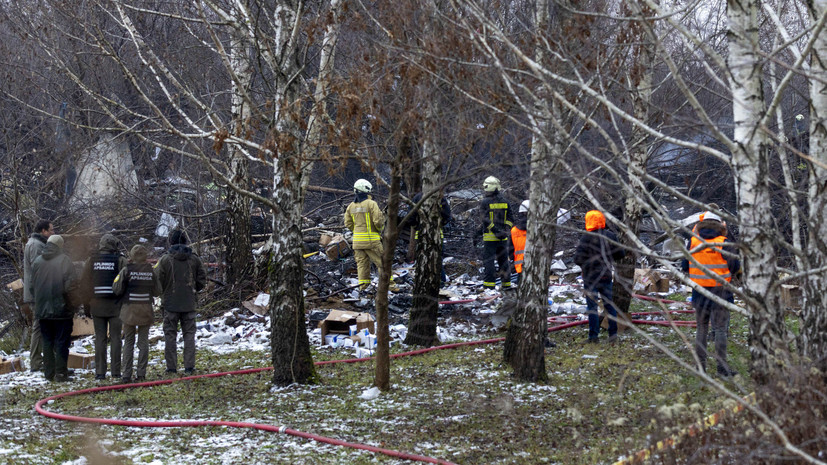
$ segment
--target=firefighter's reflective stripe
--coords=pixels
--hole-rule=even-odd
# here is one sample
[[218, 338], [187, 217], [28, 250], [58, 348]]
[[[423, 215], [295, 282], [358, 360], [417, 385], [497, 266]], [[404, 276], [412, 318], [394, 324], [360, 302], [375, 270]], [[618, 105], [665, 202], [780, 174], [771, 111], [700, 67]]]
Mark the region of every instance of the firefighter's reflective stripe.
[[[495, 226], [494, 219], [494, 210], [504, 210], [504, 216], [507, 217], [508, 203], [491, 203], [489, 206], [489, 223], [483, 234], [483, 241], [503, 241], [507, 240], [507, 237], [502, 239], [497, 237], [493, 230]], [[511, 222], [506, 220], [504, 224], [510, 228], [513, 224]]]
[[112, 294], [112, 286], [97, 286], [93, 288], [96, 295], [108, 295]]
[[[364, 212], [365, 217], [366, 221], [367, 232], [353, 232], [353, 242], [362, 242], [381, 241], [381, 237], [379, 233], [372, 230], [370, 213]], [[356, 223], [354, 214], [352, 216], [354, 223]]]
[[490, 282], [484, 281], [483, 283], [483, 287], [491, 289], [495, 289], [496, 287], [496, 282]]
[[[720, 278], [728, 282], [731, 281], [731, 274], [726, 261], [722, 253], [721, 245], [725, 240], [726, 236], [719, 236], [713, 239], [701, 240], [692, 236], [690, 243], [690, 250], [694, 250], [700, 246], [706, 245], [702, 250], [692, 253], [692, 257], [705, 268], [704, 269], [698, 268], [691, 260], [689, 266], [689, 278], [700, 286], [707, 287], [714, 287], [723, 285], [718, 280], [708, 274], [712, 273], [717, 274]], [[709, 270], [706, 274], [703, 269]]]

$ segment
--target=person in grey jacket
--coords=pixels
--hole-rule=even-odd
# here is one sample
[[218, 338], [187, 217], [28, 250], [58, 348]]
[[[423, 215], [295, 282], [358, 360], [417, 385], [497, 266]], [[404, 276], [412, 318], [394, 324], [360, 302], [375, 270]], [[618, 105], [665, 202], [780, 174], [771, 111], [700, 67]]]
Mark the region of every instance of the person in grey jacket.
[[53, 227], [51, 222], [47, 220], [40, 220], [35, 226], [35, 230], [29, 237], [29, 239], [24, 248], [23, 263], [23, 280], [24, 284], [23, 293], [24, 312], [32, 314], [32, 330], [30, 342], [30, 370], [34, 372], [42, 370], [43, 354], [43, 346], [39, 320], [34, 315], [32, 305], [34, 302], [34, 296], [30, 289], [32, 270], [32, 266], [35, 260], [42, 252], [46, 245], [48, 239], [53, 233]]
[[102, 380], [106, 379], [107, 363], [107, 347], [111, 344], [111, 374], [113, 378], [121, 378], [122, 324], [120, 318], [120, 302], [113, 292], [112, 285], [120, 270], [127, 266], [127, 259], [119, 252], [119, 242], [116, 237], [110, 234], [104, 234], [101, 238], [99, 244], [99, 250], [88, 259], [84, 265], [81, 279], [87, 299], [85, 303], [93, 318], [95, 334], [95, 358], [96, 380]]
[[34, 299], [35, 317], [39, 319], [43, 342], [43, 370], [46, 379], [50, 381], [70, 381], [67, 365], [69, 350], [69, 343], [72, 331], [77, 287], [77, 279], [72, 261], [62, 252], [63, 238], [59, 235], [51, 235], [47, 241], [42, 253], [32, 264], [32, 277], [28, 288]]
[[206, 287], [206, 271], [201, 260], [187, 245], [189, 239], [182, 230], [174, 230], [169, 237], [170, 248], [167, 253], [160, 258], [154, 269], [162, 291], [162, 303], [164, 314], [163, 326], [165, 339], [165, 350], [166, 372], [170, 374], [177, 373], [177, 336], [179, 323], [183, 334], [184, 344], [184, 351], [183, 355], [185, 374], [189, 375], [193, 373], [195, 368], [195, 344], [197, 292]]
[[160, 295], [161, 291], [160, 284], [153, 271], [152, 267], [147, 261], [147, 249], [139, 244], [133, 247], [130, 252], [130, 262], [125, 268], [121, 269], [113, 284], [112, 289], [116, 296], [122, 296], [122, 301], [120, 318], [124, 326], [124, 343], [122, 359], [123, 375], [123, 383], [130, 383], [132, 379], [135, 339], [137, 334], [139, 355], [136, 373], [138, 382], [145, 381], [149, 347], [148, 338], [149, 330], [154, 321], [154, 317], [152, 305], [154, 296]]

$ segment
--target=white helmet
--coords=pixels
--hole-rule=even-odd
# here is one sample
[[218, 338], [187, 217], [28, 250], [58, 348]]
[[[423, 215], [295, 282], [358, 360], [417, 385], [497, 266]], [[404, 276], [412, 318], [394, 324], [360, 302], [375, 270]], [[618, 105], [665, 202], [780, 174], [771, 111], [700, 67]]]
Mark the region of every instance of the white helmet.
[[359, 192], [366, 193], [370, 193], [372, 190], [372, 184], [368, 181], [364, 179], [358, 179], [354, 184], [354, 191]]
[[703, 215], [702, 220], [711, 220], [719, 222], [723, 222], [720, 216], [716, 214], [709, 211], [706, 211]]
[[483, 184], [483, 188], [485, 192], [493, 192], [500, 189], [500, 181], [496, 177], [490, 176], [485, 179]]
[[530, 204], [530, 200], [524, 200], [520, 205], [518, 211], [519, 212], [521, 213], [526, 212], [526, 214], [529, 210]]

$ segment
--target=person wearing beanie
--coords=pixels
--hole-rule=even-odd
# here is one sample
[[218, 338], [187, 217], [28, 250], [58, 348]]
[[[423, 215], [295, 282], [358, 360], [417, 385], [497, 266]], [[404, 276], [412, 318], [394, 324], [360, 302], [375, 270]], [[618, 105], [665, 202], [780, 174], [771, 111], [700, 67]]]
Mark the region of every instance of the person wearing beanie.
[[177, 373], [178, 362], [177, 349], [177, 337], [179, 324], [183, 335], [184, 343], [183, 357], [185, 374], [190, 375], [195, 371], [195, 342], [197, 293], [206, 286], [206, 271], [200, 257], [187, 246], [188, 238], [184, 231], [176, 229], [172, 231], [169, 237], [170, 249], [159, 260], [155, 266], [154, 272], [160, 286], [164, 318], [163, 325], [165, 344], [166, 373], [171, 374]]
[[121, 378], [122, 324], [120, 318], [120, 302], [112, 291], [112, 285], [120, 270], [126, 266], [127, 260], [119, 250], [119, 240], [111, 234], [104, 234], [99, 241], [98, 251], [91, 256], [84, 264], [81, 278], [84, 294], [86, 298], [84, 304], [93, 319], [95, 334], [95, 362], [96, 380], [105, 380], [107, 369], [107, 350], [111, 347], [110, 355], [111, 359], [111, 378]]
[[43, 350], [39, 319], [34, 316], [34, 312], [32, 308], [34, 301], [34, 297], [30, 290], [30, 286], [32, 273], [32, 265], [35, 260], [42, 252], [46, 244], [48, 239], [54, 232], [52, 223], [47, 220], [40, 220], [35, 226], [35, 230], [29, 237], [29, 239], [24, 248], [23, 261], [23, 281], [24, 285], [23, 294], [23, 310], [25, 314], [30, 315], [32, 322], [30, 345], [30, 371], [35, 372], [42, 370]]
[[62, 250], [63, 238], [58, 235], [50, 235], [40, 256], [33, 261], [29, 291], [33, 298], [35, 317], [39, 320], [43, 343], [43, 371], [46, 379], [50, 381], [71, 381], [67, 365], [70, 339], [72, 331], [75, 306], [74, 302], [78, 286], [77, 279], [72, 261]]
[[145, 381], [149, 348], [148, 338], [149, 330], [154, 321], [153, 306], [153, 298], [161, 293], [159, 281], [153, 272], [152, 266], [147, 261], [148, 252], [144, 246], [137, 244], [130, 251], [130, 262], [125, 268], [121, 269], [113, 284], [113, 293], [121, 298], [122, 303], [121, 307], [120, 318], [124, 326], [124, 343], [122, 357], [123, 383], [132, 383], [135, 341], [137, 337], [139, 355], [136, 371], [136, 381], [141, 382]]
[[614, 232], [607, 230], [605, 217], [600, 211], [592, 210], [586, 213], [585, 222], [585, 228], [588, 233], [582, 235], [574, 254], [574, 263], [581, 267], [584, 290], [587, 303], [587, 310], [589, 325], [588, 342], [597, 344], [600, 329], [597, 300], [602, 299], [606, 311], [609, 315], [608, 330], [609, 342], [615, 342], [617, 335], [617, 310], [612, 301], [613, 289], [613, 262], [625, 257], [625, 251], [619, 246], [617, 237]]

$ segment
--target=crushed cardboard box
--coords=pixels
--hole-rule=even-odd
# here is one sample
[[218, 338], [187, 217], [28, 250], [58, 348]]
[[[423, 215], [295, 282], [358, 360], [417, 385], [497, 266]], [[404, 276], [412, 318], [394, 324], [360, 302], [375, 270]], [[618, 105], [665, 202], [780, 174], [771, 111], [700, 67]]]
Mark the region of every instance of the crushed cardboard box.
[[[629, 314], [624, 312], [618, 312], [617, 319], [617, 332], [623, 332], [629, 329], [633, 325], [631, 322], [631, 318]], [[600, 324], [600, 328], [608, 330], [609, 317], [608, 319], [606, 312], [601, 312], [599, 316]]]
[[71, 337], [79, 337], [86, 336], [94, 334], [94, 326], [93, 319], [79, 316], [75, 316], [73, 320], [73, 327]]
[[662, 293], [669, 292], [670, 282], [669, 276], [665, 270], [657, 270], [645, 268], [643, 269], [635, 269], [635, 278], [634, 291], [648, 294], [649, 293]]
[[7, 373], [24, 371], [22, 358], [17, 357], [15, 358], [5, 358], [4, 356], [0, 362], [0, 374], [5, 374]]
[[95, 358], [94, 354], [83, 354], [72, 352], [70, 352], [67, 362], [67, 368], [89, 369], [93, 369], [95, 365]]
[[327, 337], [329, 335], [337, 337], [333, 339], [338, 344], [338, 336], [342, 337], [342, 342], [346, 338], [355, 335], [364, 336], [364, 329], [369, 334], [373, 334], [375, 330], [375, 325], [373, 317], [370, 314], [350, 311], [332, 310], [324, 320], [320, 323], [321, 339], [325, 344], [329, 344]]
[[242, 306], [249, 310], [256, 315], [263, 316], [267, 314], [269, 305], [270, 295], [265, 293], [260, 293], [255, 299], [251, 299], [246, 301], [242, 303]]
[[347, 257], [351, 254], [351, 250], [346, 240], [343, 235], [337, 233], [325, 247], [325, 252], [328, 258], [332, 260], [336, 260]]

